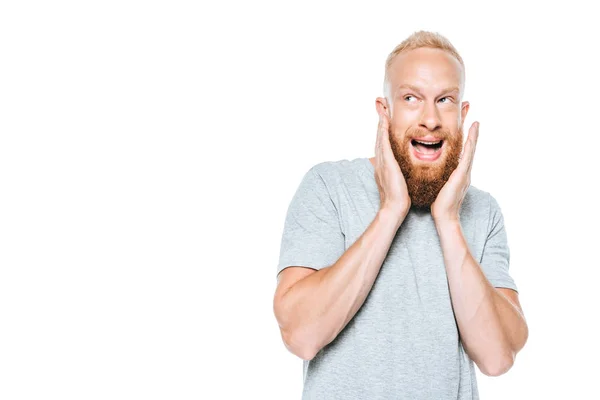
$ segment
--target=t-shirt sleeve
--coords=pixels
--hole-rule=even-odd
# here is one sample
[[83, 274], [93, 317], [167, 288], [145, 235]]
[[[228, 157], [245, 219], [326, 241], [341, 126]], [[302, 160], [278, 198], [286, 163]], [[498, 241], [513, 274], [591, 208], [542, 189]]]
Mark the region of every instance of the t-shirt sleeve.
[[277, 275], [284, 269], [291, 266], [303, 266], [318, 270], [333, 264], [342, 256], [345, 250], [345, 238], [340, 225], [338, 213], [323, 179], [313, 166], [304, 176], [289, 205], [284, 225], [280, 248], [279, 262], [277, 268]]
[[509, 273], [510, 255], [503, 215], [499, 206], [495, 198], [490, 195], [490, 213], [488, 235], [484, 245], [483, 255], [480, 264], [484, 273], [491, 284], [495, 287], [509, 288], [518, 292], [517, 287], [513, 279]]

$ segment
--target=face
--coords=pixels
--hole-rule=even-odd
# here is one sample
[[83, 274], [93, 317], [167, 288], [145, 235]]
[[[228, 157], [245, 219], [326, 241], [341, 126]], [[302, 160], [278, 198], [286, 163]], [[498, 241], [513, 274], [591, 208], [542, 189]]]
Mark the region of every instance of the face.
[[463, 84], [461, 65], [453, 56], [439, 49], [421, 48], [399, 54], [389, 68], [389, 90], [386, 99], [378, 98], [378, 107], [383, 107], [390, 117], [390, 144], [395, 157], [405, 178], [413, 207], [429, 209], [441, 189], [457, 166], [462, 149], [463, 137], [463, 123], [469, 108], [468, 102], [460, 102]]

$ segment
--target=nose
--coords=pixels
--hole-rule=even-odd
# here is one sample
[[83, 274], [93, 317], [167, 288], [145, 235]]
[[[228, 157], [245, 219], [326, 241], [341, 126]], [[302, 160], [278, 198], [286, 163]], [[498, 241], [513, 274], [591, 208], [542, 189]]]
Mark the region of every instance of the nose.
[[435, 106], [428, 103], [425, 103], [424, 107], [423, 112], [420, 119], [419, 124], [420, 127], [428, 129], [430, 131], [434, 131], [441, 127], [441, 121], [438, 112], [437, 108]]

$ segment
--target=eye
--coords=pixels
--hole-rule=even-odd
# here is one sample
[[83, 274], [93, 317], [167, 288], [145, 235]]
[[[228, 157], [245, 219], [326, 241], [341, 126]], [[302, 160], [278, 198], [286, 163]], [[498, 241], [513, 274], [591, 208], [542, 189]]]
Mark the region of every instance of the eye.
[[444, 99], [450, 100], [450, 98], [448, 97], [444, 97], [440, 99], [440, 101]]
[[410, 97], [415, 97], [411, 95], [408, 95], [404, 97], [405, 100]]

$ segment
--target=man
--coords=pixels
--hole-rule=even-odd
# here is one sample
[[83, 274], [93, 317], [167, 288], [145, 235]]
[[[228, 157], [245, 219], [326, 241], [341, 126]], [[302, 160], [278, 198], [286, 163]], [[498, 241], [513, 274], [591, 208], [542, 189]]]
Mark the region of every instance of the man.
[[465, 71], [462, 59], [449, 40], [437, 33], [417, 31], [394, 49], [385, 64], [384, 97], [375, 99], [379, 122], [374, 157], [319, 163], [305, 174], [290, 204], [284, 226], [278, 270], [278, 283], [274, 299], [274, 311], [286, 347], [304, 360], [303, 399], [479, 399], [474, 364], [487, 376], [499, 376], [510, 369], [527, 339], [528, 329], [518, 298], [517, 288], [509, 273], [509, 251], [501, 209], [492, 195], [470, 185], [470, 176], [480, 123], [473, 122], [463, 149], [463, 126], [470, 104], [462, 99], [465, 83]]

